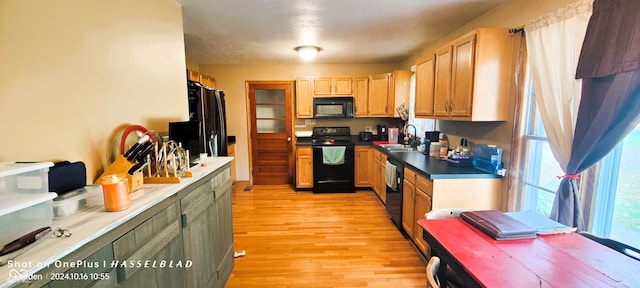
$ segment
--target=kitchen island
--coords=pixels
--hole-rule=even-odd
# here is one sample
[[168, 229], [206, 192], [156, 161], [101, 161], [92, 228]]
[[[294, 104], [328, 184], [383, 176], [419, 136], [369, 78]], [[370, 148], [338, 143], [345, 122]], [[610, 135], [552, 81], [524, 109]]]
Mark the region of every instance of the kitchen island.
[[233, 226], [231, 209], [232, 201], [230, 163], [232, 157], [211, 157], [191, 169], [193, 178], [182, 178], [180, 184], [146, 184], [132, 195], [131, 207], [120, 212], [107, 212], [103, 206], [92, 207], [60, 220], [54, 219], [52, 228], [60, 227], [69, 231], [71, 237], [60, 237], [50, 236], [39, 241], [22, 254], [0, 268], [0, 287], [218, 287], [223, 287], [233, 268]]

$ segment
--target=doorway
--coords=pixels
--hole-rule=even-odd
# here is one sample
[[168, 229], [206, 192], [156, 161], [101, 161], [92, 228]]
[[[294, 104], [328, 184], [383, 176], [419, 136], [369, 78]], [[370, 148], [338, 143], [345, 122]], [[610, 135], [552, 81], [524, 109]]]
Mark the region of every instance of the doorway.
[[277, 185], [293, 183], [293, 165], [294, 161], [292, 150], [293, 96], [294, 81], [248, 81], [247, 85], [250, 138], [249, 144], [251, 153], [250, 157], [252, 182], [255, 185]]

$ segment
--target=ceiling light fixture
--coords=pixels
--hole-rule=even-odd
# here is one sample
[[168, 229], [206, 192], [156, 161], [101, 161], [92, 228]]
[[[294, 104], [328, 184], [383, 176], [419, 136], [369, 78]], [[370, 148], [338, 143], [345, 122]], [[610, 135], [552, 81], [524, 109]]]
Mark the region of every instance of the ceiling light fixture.
[[322, 50], [322, 48], [315, 46], [300, 46], [293, 49], [298, 52], [298, 54], [301, 59], [305, 61], [310, 61], [314, 59], [318, 53], [318, 52]]

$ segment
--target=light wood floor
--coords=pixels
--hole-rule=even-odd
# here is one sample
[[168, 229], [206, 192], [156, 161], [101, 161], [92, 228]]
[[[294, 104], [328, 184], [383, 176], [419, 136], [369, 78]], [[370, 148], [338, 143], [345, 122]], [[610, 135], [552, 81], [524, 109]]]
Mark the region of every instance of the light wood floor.
[[426, 287], [425, 261], [411, 243], [396, 229], [388, 218], [384, 207], [373, 191], [361, 191], [354, 193], [314, 194], [310, 192], [297, 192], [288, 186], [254, 186], [251, 191], [243, 191], [244, 185], [235, 185], [233, 193], [234, 251], [246, 250], [246, 256], [235, 259], [235, 267], [226, 287]]

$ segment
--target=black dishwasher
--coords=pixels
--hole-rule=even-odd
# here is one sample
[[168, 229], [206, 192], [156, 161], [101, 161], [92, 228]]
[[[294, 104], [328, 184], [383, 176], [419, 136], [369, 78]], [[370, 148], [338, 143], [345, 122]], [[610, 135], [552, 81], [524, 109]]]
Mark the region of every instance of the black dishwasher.
[[403, 170], [404, 168], [403, 163], [388, 156], [385, 168], [386, 198], [386, 209], [390, 217], [399, 230], [403, 232], [402, 225], [403, 186]]

